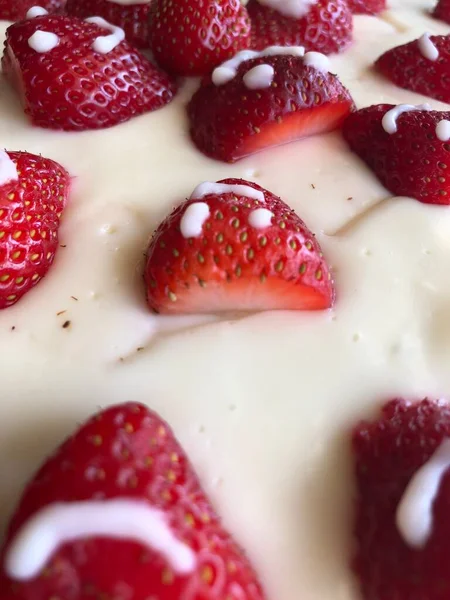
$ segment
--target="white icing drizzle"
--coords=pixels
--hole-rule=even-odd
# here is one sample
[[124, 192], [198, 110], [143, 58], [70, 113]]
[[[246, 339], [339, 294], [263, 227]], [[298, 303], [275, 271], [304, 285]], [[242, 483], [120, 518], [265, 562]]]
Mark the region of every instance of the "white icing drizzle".
[[303, 62], [305, 66], [309, 66], [314, 68], [324, 73], [329, 71], [330, 63], [328, 57], [321, 53], [312, 51], [311, 52], [307, 52], [304, 56]]
[[102, 54], [106, 54], [110, 52], [120, 44], [125, 38], [125, 33], [123, 29], [112, 24], [101, 17], [95, 16], [85, 19], [87, 22], [96, 24], [101, 27], [111, 31], [110, 35], [102, 36], [98, 36], [94, 41], [92, 46], [95, 51]]
[[196, 202], [189, 205], [182, 216], [180, 223], [180, 228], [182, 236], [185, 238], [199, 237], [202, 233], [203, 226], [210, 215], [210, 210], [208, 204], [201, 202]]
[[442, 479], [446, 472], [450, 467], [450, 439], [445, 439], [429, 460], [415, 474], [409, 483], [398, 506], [396, 514], [396, 525], [405, 542], [411, 546], [419, 548], [424, 546], [432, 532], [433, 522], [433, 504], [438, 494]]
[[309, 11], [311, 6], [317, 3], [317, 0], [257, 0], [261, 4], [267, 6], [288, 17], [298, 19], [306, 15]]
[[271, 225], [271, 220], [274, 215], [271, 211], [265, 208], [257, 208], [250, 213], [248, 220], [250, 226], [257, 229], [263, 229]]
[[135, 541], [163, 555], [175, 571], [181, 574], [186, 574], [195, 570], [196, 558], [192, 549], [176, 538], [167, 523], [164, 513], [148, 505], [144, 502], [131, 499], [115, 499], [103, 501], [89, 501], [50, 505], [37, 513], [21, 528], [9, 547], [5, 560], [5, 570], [9, 577], [16, 580], [28, 580], [37, 576], [61, 545], [85, 538], [102, 537]]
[[431, 61], [436, 61], [439, 57], [439, 52], [437, 48], [432, 41], [429, 34], [425, 33], [419, 38], [418, 42], [419, 50], [423, 57]]
[[238, 196], [242, 196], [265, 203], [265, 198], [263, 192], [246, 185], [240, 184], [228, 184], [207, 182], [203, 182], [197, 186], [191, 196], [191, 199], [200, 199], [210, 194], [214, 194], [218, 195], [228, 193], [232, 193]]
[[437, 124], [436, 129], [436, 135], [439, 140], [443, 142], [446, 142], [450, 140], [450, 121], [448, 120], [442, 120]]
[[289, 46], [285, 47], [279, 46], [270, 46], [262, 51], [244, 50], [239, 52], [232, 58], [226, 61], [219, 66], [215, 68], [212, 74], [212, 81], [216, 86], [220, 86], [226, 84], [234, 78], [240, 65], [244, 62], [251, 59], [261, 57], [281, 55], [287, 55], [303, 57], [305, 52], [303, 47], [299, 46]]
[[272, 84], [274, 75], [274, 70], [272, 66], [267, 64], [261, 64], [254, 67], [247, 72], [243, 77], [243, 82], [246, 87], [251, 90], [262, 89], [269, 87]]
[[45, 53], [50, 51], [56, 47], [59, 43], [59, 39], [57, 35], [51, 32], [37, 30], [28, 40], [28, 45], [34, 50], [39, 53]]
[[0, 187], [12, 181], [16, 181], [19, 179], [17, 169], [15, 164], [4, 150], [0, 150]]
[[402, 104], [396, 106], [384, 114], [382, 121], [382, 126], [385, 131], [389, 134], [393, 134], [397, 132], [397, 120], [400, 115], [407, 112], [414, 111], [429, 111], [433, 109], [429, 104], [425, 103], [425, 104], [416, 105]]
[[48, 11], [43, 8], [39, 6], [35, 6], [30, 8], [26, 14], [26, 19], [31, 19], [39, 16], [43, 16], [48, 14]]

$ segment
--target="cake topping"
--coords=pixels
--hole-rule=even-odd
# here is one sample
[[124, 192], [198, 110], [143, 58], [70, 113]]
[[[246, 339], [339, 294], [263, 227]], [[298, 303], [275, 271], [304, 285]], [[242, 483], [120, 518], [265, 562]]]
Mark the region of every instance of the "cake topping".
[[258, 89], [263, 89], [269, 87], [273, 83], [274, 70], [272, 66], [267, 64], [261, 64], [247, 71], [243, 77], [243, 82], [246, 87], [251, 90]]
[[324, 73], [329, 71], [330, 63], [329, 58], [321, 53], [315, 52], [307, 52], [304, 57], [303, 61], [306, 66], [312, 67]]
[[195, 569], [196, 557], [192, 549], [177, 539], [167, 523], [166, 515], [141, 500], [120, 498], [100, 501], [87, 500], [79, 502], [57, 503], [45, 507], [38, 511], [29, 521], [24, 524], [9, 546], [5, 561], [5, 571], [11, 579], [25, 581], [37, 577], [62, 546], [80, 540], [97, 537], [135, 541], [155, 552], [160, 553], [177, 574], [187, 575]]
[[265, 200], [263, 191], [257, 188], [239, 183], [230, 184], [222, 183], [203, 182], [196, 187], [191, 196], [190, 200], [203, 198], [206, 196], [211, 194], [216, 195], [231, 193], [237, 196], [242, 196], [253, 199], [259, 202], [264, 203]]
[[186, 598], [210, 600], [234, 597], [263, 600], [266, 596], [246, 555], [224, 528], [205, 494], [189, 461], [170, 428], [157, 414], [140, 404], [130, 403], [109, 407], [82, 425], [46, 462], [26, 489], [12, 520], [8, 536], [0, 553], [6, 558], [0, 568], [1, 594], [8, 598], [80, 598], [80, 583], [87, 582], [98, 598], [118, 598], [123, 592], [127, 598], [170, 600]]
[[93, 23], [103, 28], [111, 30], [111, 34], [106, 36], [99, 36], [95, 39], [92, 47], [97, 53], [106, 54], [110, 52], [125, 39], [125, 33], [123, 29], [109, 23], [100, 17], [90, 17], [85, 20], [90, 23]]
[[36, 30], [33, 34], [28, 40], [28, 45], [35, 51], [40, 53], [44, 53], [49, 51], [57, 47], [59, 43], [59, 39], [57, 35], [51, 32]]
[[418, 41], [419, 49], [422, 55], [426, 58], [431, 61], [436, 61], [439, 57], [439, 52], [437, 48], [431, 40], [429, 35], [430, 34], [426, 33], [421, 36]]
[[0, 187], [9, 182], [18, 180], [18, 176], [17, 169], [15, 164], [10, 157], [4, 150], [0, 150]]
[[450, 139], [450, 121], [445, 119], [442, 119], [436, 126], [436, 135], [440, 141], [445, 142], [449, 141]]
[[298, 19], [306, 15], [313, 4], [317, 3], [317, 0], [257, 0], [261, 4], [267, 6], [287, 17]]
[[[208, 193], [205, 197], [209, 212], [200, 224], [197, 220], [199, 235], [186, 236], [181, 224], [191, 207], [199, 203], [191, 199], [180, 205], [164, 220], [155, 233], [148, 248], [145, 275], [148, 302], [151, 309], [159, 313], [185, 314], [190, 313], [215, 313], [233, 311], [255, 311], [284, 309], [303, 310], [318, 310], [330, 307], [334, 299], [334, 289], [329, 270], [316, 239], [297, 215], [279, 198], [255, 184], [244, 180], [229, 179], [220, 182], [216, 192]], [[248, 192], [248, 187], [264, 197], [264, 208], [261, 201]]]
[[[301, 56], [302, 48], [286, 48], [284, 53], [277, 48], [269, 48], [261, 54], [251, 58], [238, 56], [215, 70], [211, 79], [205, 79], [188, 104], [191, 137], [198, 148], [208, 156], [224, 161], [232, 162], [258, 151], [313, 135], [328, 132], [338, 128], [354, 107], [352, 98], [335, 75], [322, 70], [325, 66], [325, 60], [312, 54], [308, 62], [315, 68], [308, 67]], [[263, 86], [269, 79], [263, 80], [259, 73], [255, 80], [255, 68], [264, 66], [264, 74], [269, 75], [268, 66], [272, 68], [270, 86]]]
[[26, 18], [28, 19], [35, 18], [39, 16], [47, 15], [48, 11], [40, 6], [35, 6], [31, 8], [30, 8], [26, 14]]
[[210, 212], [208, 204], [201, 202], [196, 202], [189, 205], [183, 215], [180, 222], [180, 229], [181, 233], [184, 238], [199, 237], [202, 233], [202, 229], [205, 222], [210, 217]]
[[394, 106], [390, 105], [375, 105], [358, 111], [349, 116], [343, 126], [343, 133], [352, 150], [362, 158], [375, 173], [385, 187], [395, 195], [411, 197], [426, 203], [437, 204], [450, 204], [450, 181], [448, 177], [449, 157], [446, 145], [435, 133], [438, 125], [442, 120], [450, 120], [450, 112], [432, 111], [428, 105], [417, 106], [409, 105]]

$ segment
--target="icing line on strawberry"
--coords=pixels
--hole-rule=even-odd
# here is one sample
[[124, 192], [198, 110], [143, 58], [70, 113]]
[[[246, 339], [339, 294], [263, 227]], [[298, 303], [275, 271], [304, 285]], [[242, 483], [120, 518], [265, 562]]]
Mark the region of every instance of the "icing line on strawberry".
[[444, 119], [439, 122], [436, 127], [436, 135], [439, 140], [443, 142], [446, 142], [450, 140], [450, 121]]
[[268, 87], [272, 84], [274, 75], [274, 70], [272, 66], [267, 64], [261, 64], [254, 67], [247, 72], [243, 77], [243, 82], [246, 87], [251, 90], [258, 89], [263, 89]]
[[110, 52], [120, 44], [125, 38], [125, 33], [123, 29], [112, 24], [101, 17], [95, 16], [85, 19], [86, 22], [93, 23], [112, 32], [108, 35], [104, 36], [98, 36], [94, 41], [92, 46], [95, 51], [102, 54], [106, 54]]
[[186, 238], [199, 237], [202, 233], [202, 229], [204, 224], [210, 215], [209, 205], [204, 202], [196, 202], [189, 205], [182, 216], [180, 223], [180, 230], [183, 237]]
[[384, 114], [382, 121], [382, 126], [385, 132], [392, 135], [397, 132], [397, 120], [400, 115], [406, 112], [415, 111], [431, 111], [432, 107], [428, 103], [417, 105], [401, 104], [396, 106]]
[[45, 53], [57, 47], [59, 43], [59, 39], [57, 35], [51, 32], [36, 30], [33, 34], [28, 40], [28, 45], [34, 50], [39, 53]]
[[286, 55], [303, 57], [305, 53], [304, 47], [300, 46], [289, 46], [285, 47], [281, 46], [270, 46], [259, 52], [251, 50], [244, 50], [239, 52], [232, 58], [226, 61], [214, 69], [212, 76], [212, 81], [217, 87], [225, 84], [232, 80], [236, 76], [239, 66], [244, 62], [251, 59], [256, 58], [269, 56]]
[[252, 211], [248, 217], [248, 221], [250, 226], [256, 229], [263, 229], [271, 225], [271, 220], [274, 215], [271, 211], [265, 208], [259, 208]]
[[303, 61], [306, 66], [312, 67], [322, 72], [329, 72], [330, 62], [327, 56], [319, 52], [312, 51], [308, 52], [304, 56]]
[[12, 181], [18, 181], [18, 174], [16, 166], [9, 156], [4, 150], [0, 150], [0, 186], [1, 186]]
[[276, 11], [287, 17], [298, 19], [306, 15], [309, 11], [311, 6], [317, 2], [317, 0], [258, 0], [259, 3]]
[[13, 540], [6, 555], [5, 568], [10, 578], [18, 580], [26, 580], [36, 577], [59, 547], [65, 543], [88, 537], [103, 537], [132, 540], [142, 544], [150, 549], [161, 553], [177, 573], [190, 574], [195, 569], [196, 559], [193, 550], [175, 537], [168, 525], [163, 512], [152, 507], [143, 502], [132, 499], [121, 498], [103, 501], [86, 501], [63, 504], [54, 504], [46, 507], [33, 516], [22, 528]]
[[34, 6], [30, 8], [26, 14], [26, 19], [31, 19], [39, 16], [43, 16], [48, 14], [48, 11], [43, 8], [40, 6]]
[[419, 50], [423, 57], [431, 61], [436, 61], [439, 57], [439, 52], [437, 48], [432, 41], [429, 34], [425, 33], [419, 38], [418, 42]]
[[231, 193], [239, 196], [243, 196], [264, 203], [265, 201], [264, 193], [250, 186], [239, 184], [228, 184], [208, 182], [203, 182], [196, 187], [191, 195], [190, 199], [200, 199], [211, 194], [218, 194], [216, 195]]
[[396, 520], [397, 527], [405, 541], [411, 546], [420, 548], [425, 545], [432, 531], [433, 511], [433, 505], [439, 490], [443, 476], [450, 466], [450, 439], [445, 439], [431, 457], [415, 474], [409, 483], [397, 509]]

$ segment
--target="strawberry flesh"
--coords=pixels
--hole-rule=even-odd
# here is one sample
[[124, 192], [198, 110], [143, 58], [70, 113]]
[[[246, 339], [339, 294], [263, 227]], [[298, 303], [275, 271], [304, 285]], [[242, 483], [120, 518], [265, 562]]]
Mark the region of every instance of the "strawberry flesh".
[[0, 20], [17, 21], [27, 18], [25, 17], [29, 9], [37, 5], [52, 13], [59, 11], [64, 8], [66, 0], [0, 0]]
[[[153, 311], [163, 313], [213, 313], [231, 311], [256, 311], [281, 309], [318, 310], [329, 308], [334, 301], [334, 287], [329, 270], [317, 241], [300, 218], [279, 198], [254, 183], [237, 179], [228, 179], [218, 183], [248, 186], [264, 193], [265, 202], [229, 192], [218, 194], [211, 193], [200, 200], [189, 200], [179, 206], [161, 224], [152, 238], [148, 251], [145, 275], [148, 303]], [[181, 218], [188, 206], [197, 201], [207, 203], [210, 213], [199, 237], [183, 238], [180, 229]], [[266, 208], [273, 213], [271, 224], [262, 230], [249, 225], [249, 215], [257, 208]]]
[[386, 0], [347, 0], [348, 5], [350, 9], [353, 14], [369, 14], [374, 15], [379, 13], [386, 9]]
[[450, 24], [450, 0], [438, 0], [437, 4], [432, 14], [435, 18], [443, 21]]

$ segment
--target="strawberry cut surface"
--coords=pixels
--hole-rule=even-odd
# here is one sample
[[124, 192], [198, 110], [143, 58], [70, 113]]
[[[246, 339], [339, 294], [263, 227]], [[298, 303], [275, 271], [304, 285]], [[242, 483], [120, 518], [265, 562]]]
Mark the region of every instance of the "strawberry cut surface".
[[450, 408], [447, 402], [426, 400], [416, 403], [410, 403], [400, 399], [395, 399], [384, 406], [381, 416], [376, 421], [360, 423], [353, 432], [353, 453], [356, 466], [355, 533], [357, 545], [353, 563], [354, 570], [359, 579], [363, 600], [448, 600], [450, 593], [450, 579], [448, 573], [448, 565], [450, 557], [450, 522], [448, 509], [450, 501], [450, 469], [443, 475], [433, 507], [433, 522], [431, 535], [424, 546], [420, 548], [409, 546], [401, 536], [396, 524], [396, 511], [410, 481], [417, 472], [433, 455], [443, 440], [450, 437]]
[[247, 6], [252, 26], [252, 32], [251, 49], [262, 50], [269, 46], [303, 46], [308, 51], [315, 51], [328, 54], [344, 51], [351, 43], [353, 38], [353, 21], [352, 14], [345, 0], [319, 0], [311, 6], [307, 14], [299, 19], [295, 19], [284, 15], [268, 6], [261, 4], [256, 0], [250, 0]]
[[350, 9], [352, 13], [357, 14], [367, 14], [374, 15], [379, 13], [386, 9], [386, 0], [347, 0]]
[[373, 171], [387, 189], [397, 196], [408, 196], [425, 203], [436, 204], [450, 204], [450, 182], [448, 178], [448, 169], [450, 165], [450, 145], [448, 141], [441, 141], [437, 135], [437, 126], [441, 121], [450, 120], [450, 112], [416, 110], [403, 113], [397, 119], [397, 132], [390, 134], [385, 131], [382, 124], [384, 115], [395, 106], [392, 105], [375, 105], [360, 110], [350, 115], [343, 124], [343, 134], [350, 147]]
[[[264, 203], [247, 195], [230, 191], [222, 193], [210, 193], [200, 199], [191, 199], [180, 205], [164, 220], [155, 233], [148, 248], [145, 275], [148, 302], [151, 309], [161, 313], [211, 313], [229, 311], [256, 311], [277, 309], [320, 310], [332, 306], [335, 293], [330, 271], [316, 239], [303, 222], [281, 199], [254, 183], [238, 179], [227, 179], [218, 183], [229, 185], [245, 185], [264, 194]], [[181, 233], [180, 224], [184, 214], [190, 205], [201, 201], [208, 206], [209, 214], [199, 236], [185, 238]], [[273, 215], [270, 224], [262, 228], [252, 227], [250, 216], [258, 208], [269, 210]]]
[[17, 21], [25, 18], [29, 9], [37, 5], [52, 13], [59, 11], [64, 8], [66, 0], [0, 0], [0, 20]]
[[[223, 85], [215, 85], [210, 78], [205, 79], [202, 85], [192, 98], [188, 106], [191, 137], [198, 148], [209, 157], [228, 162], [232, 162], [258, 151], [316, 134], [328, 132], [339, 127], [347, 116], [354, 108], [354, 103], [349, 93], [336, 76], [305, 65], [302, 58], [297, 56], [279, 55], [254, 58], [241, 63], [234, 78]], [[261, 64], [271, 65], [275, 71], [270, 87], [252, 90], [245, 86], [244, 77], [247, 72]]]
[[46, 275], [54, 259], [58, 246], [58, 232], [61, 215], [68, 197], [70, 186], [70, 177], [63, 167], [49, 159], [23, 152], [7, 152], [9, 157], [15, 165], [19, 179], [0, 185], [0, 309], [6, 308], [14, 304]]
[[[52, 15], [39, 17], [17, 23], [8, 28], [2, 64], [4, 73], [16, 89], [21, 98], [25, 111], [35, 125], [46, 128], [69, 130], [83, 130], [109, 127], [128, 120], [133, 117], [160, 108], [172, 100], [175, 90], [173, 82], [126, 41], [121, 42], [107, 53], [96, 52], [92, 46], [98, 37], [112, 34], [110, 29], [72, 17]], [[38, 30], [54, 33], [58, 38], [57, 46], [46, 52], [38, 52], [31, 48], [27, 40]]]
[[42, 509], [60, 503], [133, 499], [162, 512], [173, 535], [195, 554], [194, 570], [182, 576], [156, 551], [135, 541], [110, 537], [88, 537], [67, 542], [58, 548], [39, 575], [31, 579], [20, 581], [10, 579], [4, 570], [0, 575], [1, 600], [48, 600], [53, 597], [62, 600], [92, 600], [102, 598], [137, 600], [179, 600], [183, 598], [195, 600], [264, 600], [264, 594], [253, 569], [243, 551], [225, 530], [206, 496], [190, 463], [168, 425], [156, 414], [141, 404], [127, 403], [106, 409], [89, 420], [50, 457], [27, 487], [10, 524], [2, 553], [3, 558], [23, 525]]
[[376, 69], [388, 79], [400, 87], [431, 97], [443, 102], [450, 103], [450, 35], [445, 36], [430, 36], [431, 43], [437, 50], [439, 57], [435, 60], [431, 60], [422, 54], [420, 41], [418, 40], [390, 49], [375, 62]]

